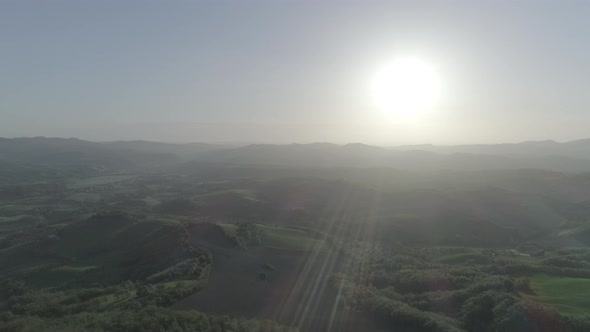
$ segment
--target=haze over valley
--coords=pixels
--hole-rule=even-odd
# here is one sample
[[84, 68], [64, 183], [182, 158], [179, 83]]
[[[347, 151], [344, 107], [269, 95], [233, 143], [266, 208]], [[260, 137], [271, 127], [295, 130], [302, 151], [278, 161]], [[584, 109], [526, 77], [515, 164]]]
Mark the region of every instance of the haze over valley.
[[229, 332], [590, 332], [590, 82], [590, 1], [348, 0], [344, 1], [200, 0], [2, 0], [0, 8], [0, 331]]

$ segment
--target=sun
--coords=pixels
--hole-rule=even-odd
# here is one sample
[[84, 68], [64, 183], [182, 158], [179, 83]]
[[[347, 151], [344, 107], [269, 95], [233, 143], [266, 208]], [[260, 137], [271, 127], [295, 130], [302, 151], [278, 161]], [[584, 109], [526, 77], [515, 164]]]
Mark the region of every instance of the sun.
[[437, 72], [432, 64], [421, 59], [408, 57], [397, 59], [380, 69], [376, 74], [371, 84], [371, 92], [373, 101], [377, 107], [391, 114], [397, 118], [404, 119], [415, 119], [420, 117], [435, 106], [439, 99], [440, 95], [440, 80]]

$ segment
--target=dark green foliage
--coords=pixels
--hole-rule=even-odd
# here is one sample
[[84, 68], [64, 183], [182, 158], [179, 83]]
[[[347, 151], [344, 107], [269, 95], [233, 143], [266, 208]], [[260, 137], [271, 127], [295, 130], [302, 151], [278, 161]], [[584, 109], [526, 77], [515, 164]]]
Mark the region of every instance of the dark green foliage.
[[11, 311], [7, 310], [5, 312], [4, 310], [0, 316], [0, 320], [5, 323], [9, 322], [10, 321], [14, 318], [14, 314]]
[[489, 290], [478, 295], [474, 295], [466, 300], [461, 309], [461, 319], [466, 329], [470, 331], [493, 331], [497, 330], [494, 324], [496, 320], [499, 320], [498, 314], [502, 312], [501, 308], [506, 309], [517, 301], [516, 297], [510, 294], [503, 293], [496, 291]]
[[[352, 310], [360, 310], [372, 313], [376, 318], [388, 321], [386, 325], [400, 330], [419, 331], [445, 331], [449, 330], [486, 331], [583, 331], [589, 321], [585, 318], [577, 318], [561, 315], [554, 310], [545, 306], [522, 300], [520, 293], [532, 293], [529, 278], [517, 277], [507, 274], [492, 275], [496, 269], [492, 259], [488, 265], [471, 266], [469, 258], [462, 262], [459, 257], [469, 257], [467, 248], [410, 248], [397, 246], [395, 255], [390, 256], [390, 251], [383, 248], [362, 249], [362, 253], [357, 255], [351, 253], [358, 261], [353, 262], [348, 274], [336, 274], [333, 279], [333, 285], [339, 289], [342, 296], [344, 305]], [[511, 257], [511, 252], [485, 251], [481, 253], [495, 259], [499, 257]], [[393, 257], [399, 257], [396, 269], [390, 269], [387, 263]], [[453, 265], [440, 264], [443, 262], [452, 261]], [[454, 259], [439, 259], [440, 255]], [[536, 262], [540, 263], [542, 258], [538, 258]]]
[[343, 275], [334, 277], [333, 282], [335, 286], [339, 288], [350, 311], [351, 310], [360, 310], [367, 311], [380, 318], [388, 322], [388, 326], [410, 331], [461, 331], [453, 320], [440, 315], [420, 310], [407, 304], [397, 299], [394, 291], [390, 291], [388, 296], [383, 295], [374, 288], [361, 285], [356, 285]]
[[24, 281], [8, 279], [3, 281], [0, 285], [0, 297], [9, 298], [13, 296], [19, 296], [25, 294], [27, 291]]
[[292, 329], [280, 326], [276, 322], [237, 319], [221, 316], [212, 316], [194, 312], [183, 312], [155, 307], [149, 307], [144, 309], [134, 310], [116, 310], [100, 313], [81, 313], [48, 320], [41, 320], [35, 317], [14, 317], [7, 323], [0, 327], [1, 331], [36, 331], [40, 330], [67, 331], [185, 331], [199, 331], [268, 332], [295, 331]]
[[258, 246], [262, 244], [261, 235], [260, 231], [255, 223], [238, 223], [235, 232], [233, 239], [239, 247], [246, 248], [250, 246]]
[[526, 293], [530, 293], [534, 292], [532, 291], [529, 278], [517, 278], [515, 281], [514, 288], [517, 292]]
[[565, 256], [556, 256], [547, 258], [542, 261], [543, 265], [560, 268], [590, 268], [590, 263], [582, 259], [575, 255], [569, 255]]
[[564, 325], [566, 325], [571, 332], [581, 332], [590, 331], [590, 317], [578, 318], [567, 316], [562, 317], [562, 318]]

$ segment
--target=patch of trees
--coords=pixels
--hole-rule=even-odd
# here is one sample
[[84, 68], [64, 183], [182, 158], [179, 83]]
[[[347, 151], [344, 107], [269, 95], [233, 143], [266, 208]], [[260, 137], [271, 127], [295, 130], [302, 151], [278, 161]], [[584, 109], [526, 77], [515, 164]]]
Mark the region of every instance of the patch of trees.
[[230, 237], [230, 238], [238, 247], [242, 248], [246, 248], [252, 246], [258, 246], [262, 244], [261, 230], [259, 228], [255, 223], [237, 223], [235, 231]]
[[388, 326], [404, 330], [417, 331], [460, 331], [458, 324], [452, 320], [437, 314], [420, 310], [390, 296], [386, 296], [380, 293], [375, 287], [360, 285], [350, 281], [345, 275], [338, 275], [333, 278], [333, 284], [340, 289], [345, 306], [350, 310], [360, 310], [369, 312], [377, 319], [381, 321], [385, 321]]
[[184, 278], [185, 279], [197, 279], [206, 278], [209, 270], [211, 260], [210, 256], [203, 255], [184, 260], [162, 271], [156, 273], [146, 278], [147, 282], [153, 283]]
[[590, 268], [590, 264], [586, 261], [581, 259], [575, 255], [570, 255], [566, 256], [556, 256], [547, 258], [542, 261], [543, 265], [556, 267], [561, 268]]
[[193, 293], [199, 287], [198, 283], [191, 283], [186, 280], [156, 284], [135, 283], [128, 281], [114, 286], [72, 289], [59, 291], [53, 290], [31, 290], [21, 281], [8, 280], [2, 283], [0, 295], [6, 306], [0, 309], [0, 331], [75, 330], [110, 331], [271, 331], [295, 331], [290, 328], [281, 326], [274, 322], [231, 318], [226, 316], [213, 316], [195, 312], [187, 312], [170, 310], [162, 307], [175, 303], [178, 299]]
[[[539, 263], [542, 259], [517, 261], [508, 259], [510, 263], [471, 265], [468, 259], [462, 262], [453, 255], [453, 265], [441, 264], [435, 248], [411, 248], [400, 246], [396, 248], [397, 255], [392, 255], [390, 250], [377, 247], [358, 247], [361, 253], [352, 251], [351, 256], [355, 258], [345, 273], [338, 273], [332, 277], [332, 284], [341, 296], [341, 304], [350, 310], [359, 310], [372, 314], [376, 320], [385, 322], [388, 328], [415, 331], [484, 331], [590, 331], [590, 319], [563, 315], [544, 305], [523, 300], [519, 293], [532, 293], [529, 279], [508, 274], [507, 269], [500, 273], [496, 265], [511, 266], [520, 266], [519, 271], [544, 271], [551, 268], [553, 273], [588, 273], [586, 269], [560, 268]], [[454, 252], [445, 249], [444, 255], [462, 254], [456, 257], [469, 257], [469, 250]], [[401, 258], [392, 270], [390, 261], [393, 256]], [[572, 257], [570, 253], [552, 257]], [[490, 255], [495, 258], [498, 253]]]
[[61, 317], [57, 316], [51, 319], [42, 319], [32, 316], [9, 316], [0, 328], [4, 331], [39, 331], [43, 330], [62, 331], [82, 330], [101, 331], [187, 331], [252, 332], [286, 332], [295, 330], [288, 327], [281, 326], [274, 322], [266, 320], [251, 320], [232, 318], [225, 316], [214, 316], [192, 311], [188, 312], [178, 311], [156, 307], [148, 307], [135, 310], [129, 309], [100, 312], [88, 312], [69, 315]]
[[142, 285], [137, 288], [137, 298], [132, 302], [126, 304], [126, 307], [135, 307], [138, 303], [143, 306], [147, 305], [166, 306], [172, 305], [181, 299], [195, 293], [204, 286], [205, 280], [197, 280], [193, 282], [181, 281], [167, 283], [168, 285], [162, 283], [158, 284], [148, 284]]

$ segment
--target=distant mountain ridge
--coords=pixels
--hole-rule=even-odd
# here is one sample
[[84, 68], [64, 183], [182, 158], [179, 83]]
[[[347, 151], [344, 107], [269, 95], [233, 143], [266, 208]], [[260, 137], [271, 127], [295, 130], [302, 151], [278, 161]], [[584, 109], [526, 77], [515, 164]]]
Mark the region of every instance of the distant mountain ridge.
[[[307, 167], [389, 167], [412, 170], [433, 171], [440, 169], [469, 170], [500, 169], [540, 169], [564, 172], [590, 172], [590, 139], [586, 145], [579, 141], [564, 145], [564, 149], [553, 149], [539, 148], [529, 142], [512, 145], [484, 145], [448, 147], [426, 146], [405, 146], [394, 148], [384, 148], [357, 143], [342, 145], [323, 143], [278, 145], [252, 145], [230, 149], [210, 150], [199, 155], [200, 160], [223, 163]], [[562, 147], [560, 143], [554, 143]]]
[[553, 141], [534, 141], [510, 144], [438, 146], [432, 145], [415, 145], [386, 148], [358, 143], [339, 145], [331, 143], [289, 144], [285, 145], [257, 144], [236, 147], [232, 146], [203, 143], [166, 143], [137, 140], [133, 141], [94, 142], [71, 138], [56, 138], [37, 137], [33, 138], [0, 138], [0, 161], [9, 162], [22, 162], [47, 165], [65, 165], [78, 164], [112, 168], [131, 167], [161, 167], [189, 162], [200, 162], [245, 165], [264, 165], [298, 167], [388, 167], [406, 170], [426, 171], [449, 170], [526, 169], [538, 169], [562, 172], [590, 172], [590, 139], [560, 143]]
[[527, 141], [519, 143], [487, 144], [442, 146], [432, 145], [409, 145], [394, 147], [391, 149], [398, 150], [420, 150], [445, 154], [454, 153], [491, 154], [501, 155], [524, 156], [559, 156], [584, 159], [590, 159], [590, 139], [581, 139], [572, 141], [560, 143], [552, 140], [536, 141]]
[[190, 159], [193, 155], [205, 151], [226, 146], [201, 143], [178, 144], [143, 141], [97, 142], [86, 141], [74, 138], [21, 137], [23, 138], [0, 138], [0, 161], [36, 164], [50, 166], [77, 165], [81, 166], [117, 169], [130, 167], [159, 166]]

